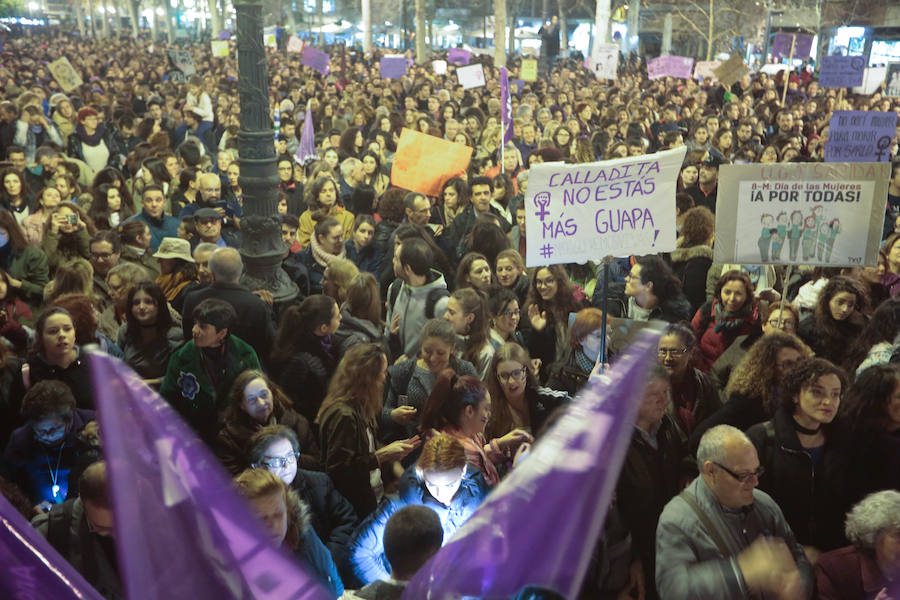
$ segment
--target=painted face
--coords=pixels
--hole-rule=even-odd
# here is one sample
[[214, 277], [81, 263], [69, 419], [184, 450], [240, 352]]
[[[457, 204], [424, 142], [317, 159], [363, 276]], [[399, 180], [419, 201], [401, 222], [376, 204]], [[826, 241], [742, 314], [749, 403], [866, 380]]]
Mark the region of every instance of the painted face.
[[280, 546], [283, 542], [287, 532], [288, 524], [288, 511], [285, 502], [285, 494], [279, 490], [269, 494], [249, 501], [250, 504], [258, 517], [262, 522], [271, 539], [276, 545]]
[[512, 360], [498, 362], [496, 369], [496, 376], [504, 393], [507, 398], [516, 397], [524, 392], [527, 380], [527, 366]]
[[243, 398], [241, 407], [245, 413], [258, 423], [266, 423], [272, 414], [274, 407], [274, 396], [263, 378], [257, 377], [248, 382], [243, 391]]
[[140, 325], [146, 326], [150, 326], [156, 323], [159, 308], [156, 302], [150, 294], [143, 290], [138, 290], [133, 296], [131, 309], [135, 318]]
[[720, 294], [720, 299], [723, 305], [728, 312], [734, 313], [742, 309], [747, 299], [747, 292], [744, 283], [740, 281], [728, 281], [722, 288]]
[[53, 358], [64, 357], [75, 348], [75, 328], [73, 323], [71, 317], [65, 314], [59, 313], [50, 316], [45, 320], [42, 336], [43, 345], [47, 355]]
[[454, 347], [443, 340], [438, 338], [425, 338], [422, 344], [420, 352], [420, 358], [431, 373], [438, 373], [449, 366], [449, 360]]
[[852, 316], [856, 309], [856, 298], [855, 294], [848, 292], [839, 292], [832, 297], [829, 301], [829, 309], [833, 318], [838, 321], [842, 321]]
[[549, 269], [543, 268], [538, 270], [535, 276], [535, 286], [538, 293], [543, 300], [550, 300], [554, 298], [558, 290], [558, 283], [552, 272]]
[[841, 401], [842, 388], [840, 379], [834, 374], [827, 374], [821, 376], [810, 385], [802, 388], [797, 398], [794, 399], [795, 405], [794, 416], [803, 416], [808, 420], [821, 424], [829, 424], [835, 417]]

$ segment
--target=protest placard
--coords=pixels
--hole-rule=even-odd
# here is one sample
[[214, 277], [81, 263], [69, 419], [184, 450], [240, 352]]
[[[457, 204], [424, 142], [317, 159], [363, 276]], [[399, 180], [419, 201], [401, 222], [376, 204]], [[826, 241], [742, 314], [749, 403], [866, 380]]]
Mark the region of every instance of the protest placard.
[[304, 43], [298, 35], [292, 34], [289, 38], [288, 43], [286, 48], [287, 52], [298, 53], [302, 53], [304, 48]]
[[471, 59], [471, 52], [468, 50], [460, 48], [450, 48], [448, 51], [448, 57], [447, 61], [451, 64], [462, 65], [464, 66], [469, 64]]
[[264, 44], [268, 47], [277, 47], [277, 27], [272, 26], [264, 28], [263, 32], [263, 36]]
[[458, 82], [465, 89], [481, 87], [485, 85], [485, 81], [482, 64], [477, 63], [457, 68], [456, 72], [458, 78]]
[[810, 57], [813, 39], [813, 35], [804, 34], [782, 33], [775, 34], [772, 46], [772, 55], [776, 58], [783, 58], [804, 59]]
[[672, 251], [675, 247], [675, 198], [677, 178], [687, 149], [682, 147], [653, 154], [585, 164], [543, 163], [533, 166], [529, 172], [529, 184], [525, 201], [528, 244], [526, 262], [529, 267], [574, 262], [597, 261], [609, 254], [618, 256]]
[[381, 78], [390, 79], [398, 79], [405, 75], [407, 70], [407, 65], [406, 58], [401, 55], [387, 55], [380, 58], [380, 74]]
[[885, 72], [885, 96], [892, 97], [900, 97], [900, 62], [892, 62], [887, 65]]
[[694, 66], [693, 78], [702, 81], [710, 81], [715, 82], [717, 79], [714, 72], [723, 62], [716, 60], [714, 61], [697, 61]]
[[447, 61], [441, 60], [433, 60], [432, 65], [433, 69], [436, 75], [442, 75], [446, 74], [448, 65]]
[[616, 79], [617, 75], [619, 52], [619, 46], [615, 44], [595, 44], [590, 57], [587, 60], [589, 70], [599, 79]]
[[870, 95], [880, 88], [885, 81], [887, 69], [887, 66], [878, 66], [874, 67], [867, 67], [865, 70], [862, 84], [852, 89], [853, 94]]
[[49, 63], [47, 66], [53, 76], [64, 92], [69, 92], [81, 86], [84, 83], [81, 77], [71, 64], [66, 57], [62, 57]]
[[713, 70], [715, 76], [726, 89], [736, 82], [740, 80], [743, 75], [750, 71], [740, 54], [733, 54], [730, 58]]
[[213, 57], [222, 58], [229, 56], [229, 47], [227, 41], [219, 40], [211, 40], [211, 52]]
[[724, 165], [719, 169], [714, 262], [758, 264], [781, 264], [831, 266], [876, 266], [881, 239], [890, 167], [888, 163], [796, 163], [741, 165]]
[[537, 75], [538, 67], [537, 60], [531, 59], [522, 59], [520, 74], [523, 81], [534, 82], [537, 80]]
[[865, 71], [865, 58], [861, 56], [823, 56], [820, 62], [819, 85], [824, 88], [841, 87], [853, 87], [862, 85]]
[[693, 58], [677, 56], [661, 56], [656, 58], [647, 60], [648, 77], [652, 80], [668, 76], [679, 78], [690, 78], [693, 65]]
[[465, 172], [471, 159], [472, 148], [459, 143], [453, 142], [412, 130], [404, 128], [401, 133], [391, 172], [391, 183], [395, 186], [434, 197], [439, 196], [446, 181]]
[[896, 127], [898, 116], [896, 112], [860, 111], [834, 111], [829, 122], [828, 140], [825, 147], [825, 162], [890, 162], [890, 145], [896, 134]]
[[330, 56], [327, 52], [321, 51], [311, 46], [306, 46], [303, 51], [301, 58], [302, 64], [311, 68], [323, 75], [327, 75], [329, 72], [329, 66]]
[[192, 75], [196, 73], [195, 65], [192, 57], [189, 51], [177, 49], [171, 49], [166, 52], [172, 66], [186, 76]]

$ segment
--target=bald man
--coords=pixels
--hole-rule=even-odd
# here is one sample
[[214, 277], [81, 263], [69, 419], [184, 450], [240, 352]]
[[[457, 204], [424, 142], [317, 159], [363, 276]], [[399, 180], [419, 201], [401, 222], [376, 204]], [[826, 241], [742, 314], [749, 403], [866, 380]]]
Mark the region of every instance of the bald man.
[[242, 214], [242, 207], [236, 201], [230, 200], [226, 201], [222, 197], [222, 181], [218, 174], [210, 173], [202, 173], [198, 178], [197, 182], [199, 194], [194, 202], [189, 203], [184, 206], [179, 214], [179, 219], [188, 216], [195, 216], [198, 210], [205, 208], [213, 209], [222, 217], [221, 228], [221, 237], [228, 246], [239, 248], [241, 244], [240, 221]]

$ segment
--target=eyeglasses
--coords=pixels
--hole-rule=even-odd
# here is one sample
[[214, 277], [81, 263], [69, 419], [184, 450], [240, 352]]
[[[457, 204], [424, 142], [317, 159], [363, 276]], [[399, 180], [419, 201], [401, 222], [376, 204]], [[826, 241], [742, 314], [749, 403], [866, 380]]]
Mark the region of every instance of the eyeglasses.
[[525, 368], [521, 368], [508, 372], [497, 372], [498, 379], [502, 382], [507, 382], [511, 379], [516, 380], [521, 380], [525, 378], [527, 371]]
[[657, 352], [659, 357], [664, 358], [670, 355], [674, 357], [679, 357], [687, 353], [687, 348], [680, 348], [676, 349], [668, 348], [658, 348]]
[[269, 469], [280, 469], [286, 466], [286, 465], [295, 464], [300, 454], [299, 452], [295, 452], [282, 457], [265, 457], [261, 462], [262, 465]]
[[771, 327], [775, 327], [783, 329], [787, 328], [794, 329], [796, 328], [796, 322], [792, 319], [782, 319], [780, 325], [778, 319], [771, 319], [766, 322]]
[[713, 461], [714, 464], [723, 470], [736, 480], [743, 484], [749, 482], [752, 478], [760, 479], [766, 470], [761, 466], [755, 471], [749, 473], [741, 474], [740, 475], [732, 471], [720, 463]]
[[91, 254], [92, 258], [99, 260], [106, 260], [113, 256], [114, 254], [115, 253], [107, 252], [103, 253], [97, 252], [92, 252]]
[[508, 310], [500, 313], [501, 318], [502, 317], [511, 317], [516, 316], [516, 317], [520, 316], [522, 310], [518, 309], [514, 309], [516, 310]]

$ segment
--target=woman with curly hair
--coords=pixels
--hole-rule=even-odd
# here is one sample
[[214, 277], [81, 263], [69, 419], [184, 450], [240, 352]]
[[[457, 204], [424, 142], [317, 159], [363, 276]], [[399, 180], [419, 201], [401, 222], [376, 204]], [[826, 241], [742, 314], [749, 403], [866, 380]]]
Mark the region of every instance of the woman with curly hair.
[[730, 270], [721, 275], [715, 289], [713, 300], [705, 302], [696, 312], [691, 322], [699, 340], [698, 368], [707, 373], [713, 363], [730, 347], [737, 337], [759, 332], [761, 328], [758, 302], [754, 296], [753, 284], [747, 274], [738, 270]]
[[707, 274], [713, 261], [712, 241], [715, 231], [715, 217], [709, 209], [703, 206], [688, 209], [684, 214], [679, 237], [676, 241], [676, 248], [670, 255], [673, 273], [682, 282], [682, 290], [690, 302], [692, 311], [696, 312], [706, 300], [706, 284]]
[[239, 474], [234, 481], [238, 491], [248, 502], [274, 543], [289, 553], [299, 558], [329, 592], [333, 599], [343, 595], [344, 588], [333, 559], [328, 549], [317, 535], [312, 523], [309, 506], [277, 476], [264, 469], [248, 469]]
[[240, 374], [233, 383], [229, 395], [229, 402], [223, 416], [223, 423], [217, 437], [215, 450], [222, 463], [231, 473], [236, 474], [251, 466], [246, 452], [249, 441], [255, 432], [266, 426], [279, 424], [290, 428], [296, 435], [301, 449], [295, 459], [300, 469], [317, 470], [322, 468], [320, 451], [310, 424], [303, 416], [293, 410], [290, 401], [278, 385], [267, 375], [260, 370], [250, 369]]
[[323, 176], [317, 178], [309, 188], [306, 199], [307, 209], [300, 216], [300, 222], [297, 236], [301, 245], [305, 247], [310, 243], [310, 237], [313, 235], [316, 223], [328, 217], [335, 217], [342, 226], [343, 235], [345, 242], [352, 235], [354, 222], [354, 214], [344, 209], [340, 202], [340, 195], [337, 183], [332, 178]]
[[524, 321], [523, 333], [531, 356], [541, 360], [541, 379], [546, 380], [550, 365], [554, 362], [562, 359], [568, 336], [568, 318], [570, 313], [575, 312], [586, 306], [584, 293], [570, 282], [568, 275], [562, 265], [551, 265], [535, 269], [531, 275], [528, 295], [525, 306], [526, 319]]
[[848, 470], [849, 478], [845, 487], [847, 507], [857, 502], [870, 493], [885, 489], [900, 490], [900, 367], [894, 364], [878, 364], [859, 373], [847, 392], [839, 412], [839, 416], [848, 429], [854, 444], [851, 450], [851, 465]]
[[770, 419], [783, 398], [783, 388], [787, 372], [800, 359], [812, 356], [812, 352], [796, 335], [775, 331], [762, 336], [751, 348], [732, 373], [725, 391], [726, 402], [719, 410], [698, 425], [691, 437], [691, 446], [695, 449], [704, 432], [715, 425], [728, 424], [742, 430]]
[[440, 219], [440, 223], [444, 228], [448, 228], [456, 216], [462, 212], [470, 203], [470, 190], [468, 184], [461, 177], [454, 177], [444, 183], [440, 197], [440, 201], [438, 213]]
[[354, 507], [358, 516], [363, 519], [374, 510], [384, 494], [381, 469], [401, 460], [421, 444], [418, 437], [395, 441], [380, 448], [376, 447], [377, 433], [377, 420], [382, 408], [383, 388], [387, 371], [387, 358], [382, 348], [374, 344], [359, 344], [348, 351], [340, 362], [330, 383], [327, 395], [318, 412], [316, 423], [319, 427], [325, 467], [336, 488]]
[[95, 189], [88, 215], [97, 227], [102, 230], [113, 230], [119, 225], [134, 214], [134, 209], [122, 196], [119, 188], [112, 184], [102, 184]]
[[830, 279], [820, 294], [813, 313], [801, 320], [798, 332], [799, 337], [813, 350], [817, 357], [825, 358], [837, 364], [844, 364], [853, 342], [858, 338], [866, 324], [867, 320], [863, 312], [868, 305], [868, 294], [864, 287], [858, 280], [843, 276], [835, 276]]
[[840, 493], [844, 489], [849, 463], [849, 440], [835, 419], [848, 383], [846, 372], [823, 358], [800, 359], [785, 376], [780, 404], [771, 420], [755, 425], [746, 431], [757, 450], [760, 464], [757, 476], [759, 489], [769, 494], [782, 510], [785, 518], [813, 564], [820, 553], [846, 545], [841, 524], [846, 509]]
[[900, 333], [900, 298], [889, 298], [879, 305], [859, 335], [852, 343], [843, 366], [849, 373], [853, 373], [857, 376], [866, 369], [872, 366], [889, 362], [897, 347], [894, 341]]

